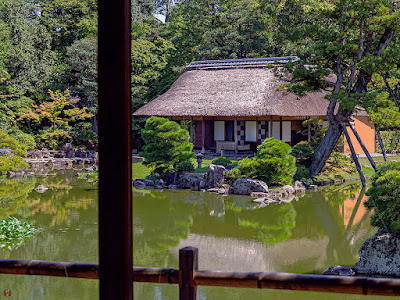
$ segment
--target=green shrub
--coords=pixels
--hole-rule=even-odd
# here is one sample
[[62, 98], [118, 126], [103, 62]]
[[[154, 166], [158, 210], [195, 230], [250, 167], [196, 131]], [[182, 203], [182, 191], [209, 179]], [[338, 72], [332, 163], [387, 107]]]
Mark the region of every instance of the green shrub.
[[[395, 153], [395, 152], [399, 153], [400, 151], [400, 130], [395, 130], [397, 131], [381, 131], [380, 134], [381, 135], [384, 146], [387, 153]], [[382, 152], [377, 138], [376, 140], [376, 151], [380, 153]]]
[[291, 184], [296, 170], [295, 159], [291, 154], [291, 147], [287, 144], [272, 137], [265, 140], [262, 144], [258, 146], [258, 150], [256, 156], [252, 159], [247, 158], [239, 162], [238, 167], [240, 171], [241, 175], [259, 179], [264, 181], [269, 185], [280, 185]]
[[352, 173], [356, 171], [356, 168], [351, 158], [347, 156], [344, 154], [337, 152], [333, 152], [329, 158], [323, 170], [323, 172], [333, 173], [342, 172]]
[[374, 213], [371, 219], [371, 224], [378, 227], [396, 234], [400, 234], [400, 162], [392, 162], [390, 163], [384, 163], [378, 168], [378, 172], [373, 176], [371, 188], [367, 191], [367, 195], [369, 195], [369, 198], [364, 205], [369, 208], [374, 208]]
[[310, 173], [309, 169], [305, 166], [301, 164], [296, 164], [297, 169], [295, 174], [293, 178], [295, 180], [299, 180], [303, 182], [304, 183], [306, 179], [309, 179], [310, 177]]
[[176, 172], [181, 173], [185, 171], [188, 172], [193, 172], [195, 168], [191, 161], [185, 161], [180, 163], [176, 166], [175, 171], [178, 171]]
[[232, 185], [234, 182], [236, 180], [242, 177], [241, 172], [238, 167], [237, 169], [237, 167], [225, 172], [224, 177], [225, 181], [228, 185]]
[[196, 155], [192, 152], [193, 146], [189, 141], [190, 140], [188, 131], [183, 129], [176, 123], [165, 118], [155, 117], [150, 117], [146, 122], [145, 128], [142, 131], [142, 137], [144, 142], [143, 151], [140, 155], [145, 158], [143, 164], [151, 167], [153, 171], [162, 175], [163, 176], [170, 170], [182, 162], [188, 161]]
[[221, 165], [225, 167], [231, 164], [233, 164], [231, 163], [233, 162], [225, 157], [217, 157], [219, 158], [215, 158], [212, 160], [212, 164], [219, 165]]
[[73, 145], [78, 146], [83, 146], [88, 149], [93, 149], [97, 143], [98, 139], [98, 136], [96, 132], [93, 132], [92, 125], [91, 123], [87, 122], [82, 122], [74, 125], [71, 131], [71, 136], [73, 141]]
[[36, 148], [36, 143], [34, 137], [31, 135], [20, 131], [14, 136], [12, 137], [14, 138], [20, 143], [26, 146], [28, 150], [29, 149], [32, 150]]
[[309, 166], [313, 157], [314, 157], [314, 153], [312, 148], [307, 141], [302, 141], [297, 144], [292, 148], [292, 152], [291, 153], [296, 159], [297, 163], [305, 166]]
[[29, 164], [24, 161], [23, 157], [27, 156], [26, 146], [20, 143], [16, 140], [8, 135], [8, 134], [4, 132], [0, 132], [0, 148], [10, 148], [13, 152], [8, 154], [0, 155], [0, 174], [3, 174], [8, 171], [14, 171], [21, 168], [28, 168]]

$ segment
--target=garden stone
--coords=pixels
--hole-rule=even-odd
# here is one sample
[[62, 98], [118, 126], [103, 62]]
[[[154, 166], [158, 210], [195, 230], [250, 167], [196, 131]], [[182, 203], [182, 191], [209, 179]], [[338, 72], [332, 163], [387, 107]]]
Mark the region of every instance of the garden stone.
[[153, 180], [145, 179], [144, 180], [144, 181], [147, 187], [148, 186], [154, 186], [155, 185]]
[[260, 180], [253, 179], [249, 178], [240, 178], [235, 181], [231, 187], [229, 191], [230, 194], [249, 195], [253, 192], [268, 192], [268, 187], [266, 183]]
[[147, 178], [151, 180], [155, 180], [160, 179], [160, 174], [156, 173], [149, 175]]
[[266, 199], [267, 198], [258, 198], [251, 201], [259, 203], [264, 203]]
[[282, 187], [282, 190], [289, 194], [293, 194], [295, 193], [295, 189], [291, 186], [290, 185], [286, 185]]
[[400, 237], [391, 233], [388, 233], [380, 229], [379, 229], [375, 236], [366, 240], [359, 251], [360, 261], [356, 263], [355, 267], [363, 273], [396, 276], [400, 276]]
[[330, 267], [323, 272], [323, 275], [329, 275], [348, 276], [355, 276], [356, 274], [356, 268], [348, 266], [341, 265], [338, 265]]
[[58, 151], [57, 153], [55, 153], [54, 157], [57, 158], [65, 158], [66, 156], [65, 152], [62, 150]]
[[43, 154], [42, 151], [38, 150], [34, 150], [32, 154], [31, 152], [30, 158], [35, 159], [41, 159], [43, 158]]
[[313, 190], [317, 191], [318, 190], [318, 186], [316, 185], [309, 185], [308, 188], [309, 190]]
[[177, 186], [175, 185], [170, 185], [169, 184], [168, 189], [172, 190], [176, 190], [177, 188]]
[[224, 166], [211, 164], [206, 175], [205, 184], [205, 188], [207, 189], [214, 188], [218, 187], [224, 183], [224, 171], [226, 170]]
[[180, 187], [185, 189], [186, 188], [194, 190], [199, 191], [205, 188], [205, 185], [206, 173], [187, 173], [179, 176], [178, 183]]
[[75, 151], [71, 143], [68, 143], [64, 145], [61, 149], [62, 150], [65, 152], [65, 157], [67, 158], [71, 158], [75, 157]]
[[43, 148], [40, 150], [42, 153], [43, 158], [50, 158], [51, 156], [51, 155], [50, 151], [46, 148]]
[[301, 189], [305, 190], [306, 188], [304, 184], [300, 181], [295, 181], [294, 185], [294, 189], [297, 190], [301, 190]]
[[268, 197], [269, 195], [269, 193], [259, 192], [253, 192], [249, 195], [252, 197], [257, 198]]
[[43, 185], [38, 185], [35, 189], [35, 191], [39, 193], [44, 193], [47, 189], [48, 191], [48, 187], [47, 187]]
[[161, 179], [159, 179], [155, 181], [154, 184], [155, 188], [159, 189], [163, 189], [161, 188], [165, 187], [165, 182]]
[[133, 182], [134, 186], [137, 187], [142, 187], [146, 186], [146, 185], [143, 179], [135, 179]]
[[78, 148], [78, 149], [75, 153], [75, 157], [82, 158], [86, 158], [88, 157], [88, 153], [83, 149], [82, 148]]

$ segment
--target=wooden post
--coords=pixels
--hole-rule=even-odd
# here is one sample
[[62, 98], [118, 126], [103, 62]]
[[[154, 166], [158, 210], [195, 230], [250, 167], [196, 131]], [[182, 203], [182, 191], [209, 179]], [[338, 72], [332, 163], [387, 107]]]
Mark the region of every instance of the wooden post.
[[280, 122], [279, 127], [280, 125], [279, 140], [281, 140], [282, 142], [283, 138], [283, 134], [282, 130], [283, 132], [283, 127], [282, 116], [280, 116]]
[[198, 289], [194, 282], [194, 272], [198, 270], [198, 249], [193, 247], [186, 247], [179, 250], [179, 300], [198, 300]]
[[376, 165], [374, 161], [370, 155], [369, 152], [363, 142], [358, 133], [354, 127], [353, 124], [350, 124], [350, 127], [358, 142], [362, 148], [365, 154], [369, 161], [375, 172], [377, 171]]
[[[259, 131], [259, 123], [258, 125], [259, 120], [257, 116], [256, 119], [256, 142], [258, 146], [258, 141], [261, 140], [261, 135]], [[261, 128], [261, 123], [260, 125], [260, 130]]]
[[237, 133], [238, 129], [237, 122], [237, 118], [235, 118], [234, 121], [234, 132], [235, 148], [235, 154], [239, 153], [238, 152], [238, 137]]
[[205, 149], [205, 121], [203, 116], [201, 123], [202, 129], [202, 151], [206, 150]]
[[132, 259], [133, 255], [132, 208], [132, 189], [131, 116], [132, 112], [131, 105], [131, 8], [129, 0], [98, 0], [98, 86], [99, 150], [99, 279], [100, 299], [119, 299], [124, 300], [133, 299], [133, 282]]
[[311, 126], [312, 125], [308, 124], [307, 135], [307, 140], [309, 144], [311, 141]]
[[366, 187], [366, 181], [362, 171], [361, 166], [359, 162], [358, 158], [355, 151], [351, 140], [346, 127], [346, 123], [341, 126], [343, 127], [343, 131], [346, 137], [346, 139], [349, 145], [350, 150], [351, 150], [353, 161], [355, 162], [357, 170], [359, 174], [362, 184], [363, 187]]
[[269, 136], [270, 139], [273, 135], [273, 118], [271, 114], [270, 119], [269, 133], [268, 137]]
[[379, 129], [375, 126], [376, 130], [376, 135], [378, 138], [378, 139], [380, 146], [384, 159], [384, 161], [388, 161], [387, 158], [385, 151], [385, 149], [380, 133]]
[[191, 117], [190, 122], [190, 141], [193, 145], [194, 139], [194, 122], [193, 117]]

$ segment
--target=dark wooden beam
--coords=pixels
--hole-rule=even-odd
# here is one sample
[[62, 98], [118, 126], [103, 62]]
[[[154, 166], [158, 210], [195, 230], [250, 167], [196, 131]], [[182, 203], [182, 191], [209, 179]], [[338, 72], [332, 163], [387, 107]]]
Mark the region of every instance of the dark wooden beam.
[[279, 138], [282, 142], [283, 140], [283, 125], [282, 116], [280, 116], [279, 123], [280, 129]]
[[131, 35], [130, 31], [131, 23], [130, 0], [98, 0], [98, 70], [99, 132], [99, 263], [100, 299], [133, 299], [132, 246], [132, 190], [131, 157], [131, 84], [130, 80], [131, 68], [130, 56], [131, 52]]

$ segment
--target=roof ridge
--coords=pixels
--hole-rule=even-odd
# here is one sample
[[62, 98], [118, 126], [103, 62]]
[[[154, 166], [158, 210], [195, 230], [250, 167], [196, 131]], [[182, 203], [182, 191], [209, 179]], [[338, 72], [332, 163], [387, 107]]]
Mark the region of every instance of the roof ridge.
[[299, 60], [299, 57], [295, 56], [287, 56], [283, 57], [275, 57], [255, 58], [233, 59], [214, 60], [196, 61], [191, 62], [186, 68], [186, 70], [203, 69], [207, 68], [230, 67], [234, 66], [238, 67], [243, 66], [241, 67], [251, 66], [255, 67], [265, 65], [277, 63], [286, 63]]

